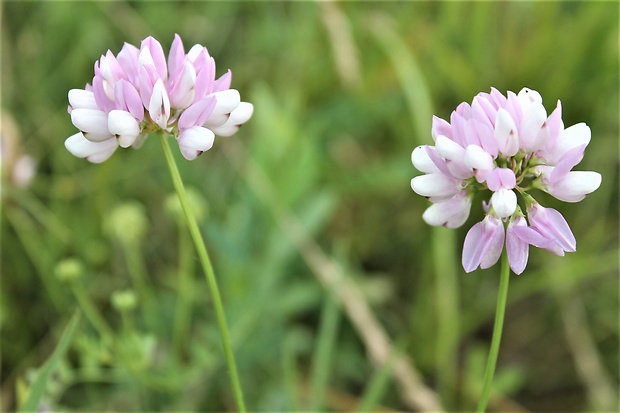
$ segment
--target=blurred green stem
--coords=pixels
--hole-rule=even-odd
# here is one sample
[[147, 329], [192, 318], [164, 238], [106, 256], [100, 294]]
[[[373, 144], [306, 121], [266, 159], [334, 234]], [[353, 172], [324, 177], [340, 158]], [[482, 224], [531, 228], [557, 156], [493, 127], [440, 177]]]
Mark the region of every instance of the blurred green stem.
[[141, 248], [137, 243], [133, 242], [124, 243], [125, 258], [129, 274], [133, 284], [144, 303], [142, 310], [146, 313], [145, 318], [149, 323], [151, 329], [157, 325], [158, 318], [155, 309], [156, 299], [144, 265], [144, 261]]
[[71, 281], [70, 284], [72, 291], [85, 315], [107, 344], [111, 344], [113, 341], [114, 335], [113, 331], [96, 307], [90, 296], [84, 288], [80, 280], [76, 279]]
[[177, 303], [175, 309], [175, 315], [173, 341], [173, 349], [176, 356], [180, 359], [182, 352], [182, 344], [186, 337], [189, 325], [191, 313], [194, 267], [192, 257], [190, 253], [190, 245], [189, 235], [186, 228], [179, 224], [179, 259]]
[[443, 404], [448, 408], [454, 405], [457, 379], [457, 369], [458, 363], [457, 358], [460, 327], [459, 312], [459, 279], [454, 263], [459, 261], [454, 252], [455, 232], [449, 228], [435, 227], [432, 232], [432, 243], [433, 261], [435, 270], [436, 290], [437, 337], [436, 354], [436, 360], [438, 383], [438, 388]]
[[230, 336], [226, 321], [224, 309], [213, 268], [207, 252], [206, 247], [195, 218], [191, 211], [182, 180], [165, 134], [161, 134], [160, 139], [174, 186], [176, 191], [193, 241], [195, 246], [211, 293], [223, 347], [225, 354], [231, 382], [239, 411], [244, 413], [246, 410], [241, 387], [231, 343]]
[[510, 273], [510, 269], [506, 249], [502, 254], [500, 283], [496, 311], [492, 340], [485, 374], [483, 391], [476, 412], [480, 413], [485, 411], [488, 401], [496, 365], [500, 344], [505, 312]]
[[332, 364], [332, 357], [338, 330], [339, 318], [340, 309], [338, 303], [331, 293], [327, 293], [321, 316], [319, 331], [316, 344], [311, 376], [310, 403], [308, 411], [321, 411], [322, 409]]

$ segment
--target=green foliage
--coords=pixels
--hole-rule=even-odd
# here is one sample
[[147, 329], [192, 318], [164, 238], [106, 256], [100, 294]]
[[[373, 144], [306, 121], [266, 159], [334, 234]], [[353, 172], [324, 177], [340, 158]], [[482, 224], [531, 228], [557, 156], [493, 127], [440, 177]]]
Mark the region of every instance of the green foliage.
[[[517, 91], [526, 86], [540, 91], [549, 113], [561, 99], [565, 126], [585, 122], [592, 128], [592, 140], [578, 169], [599, 171], [603, 176], [602, 188], [578, 204], [565, 204], [539, 193], [540, 201], [563, 212], [578, 240], [578, 251], [561, 258], [532, 247], [527, 272], [511, 281], [504, 332], [490, 408], [505, 412], [520, 407], [538, 411], [614, 410], [617, 406], [618, 370], [618, 95], [619, 85], [618, 5], [614, 2], [126, 2], [2, 2], [2, 286], [1, 293], [2, 410], [16, 410], [15, 383], [42, 390], [43, 404], [55, 411], [231, 411], [234, 406], [210, 296], [186, 228], [169, 198], [173, 189], [159, 142], [151, 136], [139, 150], [119, 150], [105, 163], [96, 166], [71, 156], [62, 144], [75, 131], [66, 112], [68, 91], [91, 81], [94, 61], [108, 50], [117, 53], [125, 41], [135, 44], [150, 34], [161, 41], [166, 51], [178, 32], [187, 46], [203, 43], [217, 62], [217, 74], [232, 69], [234, 86], [256, 108], [253, 118], [232, 138], [217, 138], [214, 148], [192, 163], [176, 158], [195, 207], [203, 210], [199, 222], [220, 284], [248, 409], [260, 411], [289, 411], [312, 408], [341, 412], [374, 406], [411, 411], [392, 376], [393, 365], [376, 366], [348, 314], [317, 279], [281, 218], [289, 212], [327, 255], [359, 286], [378, 320], [420, 372], [423, 382], [438, 394], [447, 410], [472, 410], [480, 393], [498, 286], [499, 266], [465, 276], [460, 265], [460, 249], [467, 229], [480, 218], [476, 208], [467, 224], [455, 231], [428, 227], [420, 216], [429, 203], [409, 190], [409, 180], [417, 174], [408, 157], [415, 146], [430, 142], [430, 114], [447, 119], [457, 104], [491, 88]], [[35, 158], [37, 173], [28, 187], [18, 187], [10, 168], [19, 153]], [[54, 336], [80, 303], [91, 311], [69, 339]], [[44, 364], [53, 348], [66, 349], [64, 357], [55, 352], [56, 369], [44, 380], [27, 372]], [[57, 267], [79, 261], [80, 277], [66, 284], [56, 277]], [[594, 357], [599, 368], [582, 369], [583, 361]], [[127, 294], [135, 298], [135, 307], [120, 305]]]

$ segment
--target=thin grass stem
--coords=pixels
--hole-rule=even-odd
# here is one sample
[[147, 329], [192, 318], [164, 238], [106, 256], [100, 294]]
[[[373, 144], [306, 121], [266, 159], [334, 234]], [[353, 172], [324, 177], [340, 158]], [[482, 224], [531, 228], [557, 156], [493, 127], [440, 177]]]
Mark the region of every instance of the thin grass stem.
[[88, 293], [87, 293], [79, 279], [70, 282], [71, 289], [79, 305], [87, 318], [103, 339], [108, 344], [112, 344], [114, 337], [114, 333], [112, 329], [100, 313]]
[[506, 250], [502, 252], [500, 282], [492, 340], [488, 358], [484, 381], [483, 391], [476, 410], [479, 413], [485, 412], [489, 397], [497, 361], [502, 333], [507, 297], [510, 273], [510, 269]]
[[179, 199], [188, 227], [202, 266], [211, 294], [215, 311], [221, 339], [224, 350], [231, 382], [237, 406], [240, 412], [246, 411], [241, 387], [231, 343], [230, 336], [226, 321], [224, 309], [217, 282], [213, 268], [203, 239], [194, 216], [191, 211], [183, 183], [178, 169], [168, 143], [166, 135], [161, 134], [160, 138], [173, 183]]

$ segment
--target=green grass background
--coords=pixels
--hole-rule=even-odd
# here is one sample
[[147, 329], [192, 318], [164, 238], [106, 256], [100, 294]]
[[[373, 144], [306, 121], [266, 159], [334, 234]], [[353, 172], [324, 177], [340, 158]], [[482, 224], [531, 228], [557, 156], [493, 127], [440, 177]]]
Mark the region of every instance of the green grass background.
[[[331, 4], [294, 2], [7, 2], [2, 3], [2, 115], [13, 118], [15, 131], [3, 120], [1, 134], [37, 161], [37, 174], [28, 188], [16, 188], [9, 177], [10, 159], [3, 158], [2, 203], [2, 273], [0, 317], [2, 363], [1, 408], [11, 412], [55, 347], [77, 304], [70, 287], [55, 277], [55, 268], [64, 258], [78, 258], [85, 269], [79, 281], [113, 329], [119, 345], [111, 352], [86, 318], [81, 321], [68, 350], [47, 381], [43, 403], [56, 411], [231, 411], [234, 406], [207, 287], [189, 239], [169, 205], [173, 190], [159, 142], [151, 137], [140, 150], [120, 150], [100, 166], [70, 156], [62, 144], [75, 130], [66, 111], [68, 90], [91, 82], [94, 62], [109, 49], [117, 54], [125, 41], [136, 45], [149, 34], [159, 39], [167, 52], [175, 32], [181, 35], [187, 48], [196, 42], [207, 46], [221, 74], [230, 67], [234, 86], [256, 108], [253, 118], [232, 138], [217, 138], [214, 148], [192, 163], [177, 157], [186, 185], [192, 188], [203, 213], [200, 222], [222, 290], [248, 407], [254, 411], [355, 410], [361, 400], [379, 409], [410, 410], [389, 373], [372, 365], [363, 342], [331, 291], [324, 289], [278, 219], [289, 211], [333, 262], [359, 286], [383, 328], [417, 367], [425, 384], [436, 392], [446, 410], [472, 410], [479, 395], [492, 326], [499, 271], [498, 266], [466, 275], [460, 265], [460, 251], [466, 230], [483, 216], [477, 203], [467, 224], [455, 231], [428, 227], [420, 216], [429, 203], [411, 191], [408, 181], [418, 173], [409, 162], [413, 147], [430, 142], [431, 114], [447, 119], [456, 105], [493, 86], [504, 92], [529, 87], [540, 91], [549, 114], [560, 98], [566, 127], [584, 121], [592, 128], [592, 140], [578, 170], [596, 170], [604, 176], [600, 189], [578, 204], [561, 203], [542, 193], [536, 199], [563, 212], [577, 238], [578, 251], [562, 258], [532, 247], [526, 273], [512, 279], [491, 409], [543, 411], [616, 411], [619, 368], [618, 269], [619, 6], [617, 2], [354, 2]], [[134, 288], [131, 278], [142, 274], [153, 294], [151, 301], [138, 293], [138, 308], [123, 316], [109, 304], [113, 292]], [[137, 217], [114, 224], [118, 206], [137, 205]], [[270, 195], [256, 180], [256, 167], [275, 190]], [[134, 241], [123, 242], [127, 231], [138, 231]], [[179, 311], [180, 294], [188, 305]]]

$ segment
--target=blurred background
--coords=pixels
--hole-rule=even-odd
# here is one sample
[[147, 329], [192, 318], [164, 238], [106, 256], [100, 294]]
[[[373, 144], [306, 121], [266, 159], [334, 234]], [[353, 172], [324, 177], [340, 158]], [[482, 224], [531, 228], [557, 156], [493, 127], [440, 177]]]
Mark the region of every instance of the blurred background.
[[[415, 146], [431, 143], [431, 114], [447, 119], [457, 105], [494, 86], [504, 93], [527, 87], [540, 91], [549, 114], [561, 99], [565, 126], [587, 122], [593, 137], [578, 170], [596, 170], [604, 176], [601, 188], [578, 204], [561, 203], [543, 193], [534, 196], [544, 205], [562, 211], [577, 238], [578, 251], [562, 258], [532, 247], [528, 267], [522, 276], [513, 276], [490, 411], [618, 411], [618, 268], [619, 6], [617, 2], [389, 2], [333, 3], [293, 2], [8, 2], [2, 2], [2, 279], [0, 317], [2, 363], [1, 408], [13, 411], [58, 343], [79, 301], [87, 297], [113, 330], [114, 346], [105, 341], [85, 316], [45, 384], [41, 407], [54, 411], [230, 411], [235, 410], [207, 285], [179, 213], [160, 144], [151, 137], [140, 150], [119, 150], [105, 163], [96, 166], [69, 154], [62, 142], [76, 132], [67, 113], [67, 92], [92, 81], [94, 62], [109, 49], [118, 54], [125, 41], [135, 45], [151, 34], [168, 50], [176, 32], [187, 46], [203, 43], [217, 62], [217, 76], [231, 68], [234, 86], [255, 108], [254, 117], [232, 138], [217, 138], [213, 149], [189, 163], [173, 148], [196, 210], [222, 291], [248, 408], [253, 411], [429, 410], [417, 396], [425, 391], [447, 411], [473, 410], [481, 390], [498, 289], [499, 266], [465, 275], [459, 261], [465, 232], [483, 216], [476, 204], [466, 225], [456, 230], [429, 227], [420, 217], [430, 203], [410, 191], [409, 180], [418, 173], [409, 162]], [[410, 382], [394, 368], [399, 353], [416, 379]]]

